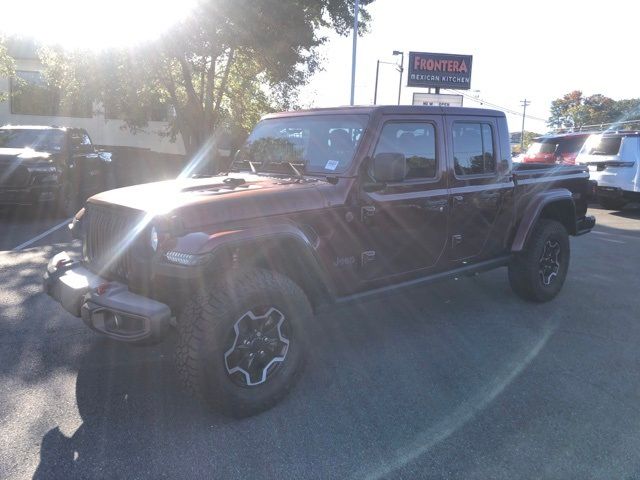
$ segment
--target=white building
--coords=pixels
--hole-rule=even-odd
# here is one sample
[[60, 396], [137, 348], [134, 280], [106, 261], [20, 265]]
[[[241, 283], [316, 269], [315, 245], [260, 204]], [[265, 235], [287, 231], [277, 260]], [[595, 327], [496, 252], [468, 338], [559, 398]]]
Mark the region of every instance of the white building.
[[0, 125], [53, 125], [83, 128], [89, 132], [94, 144], [109, 146], [136, 147], [169, 154], [184, 154], [183, 142], [179, 136], [174, 143], [168, 137], [160, 135], [156, 132], [166, 131], [167, 124], [166, 119], [170, 112], [168, 108], [158, 111], [154, 120], [150, 120], [142, 132], [131, 133], [122, 120], [108, 117], [101, 105], [89, 105], [72, 113], [61, 114], [58, 107], [47, 90], [42, 77], [42, 65], [38, 59], [35, 45], [30, 42], [15, 42], [9, 45], [9, 52], [15, 59], [16, 79], [0, 78], [0, 92], [5, 94], [7, 100], [0, 102]]

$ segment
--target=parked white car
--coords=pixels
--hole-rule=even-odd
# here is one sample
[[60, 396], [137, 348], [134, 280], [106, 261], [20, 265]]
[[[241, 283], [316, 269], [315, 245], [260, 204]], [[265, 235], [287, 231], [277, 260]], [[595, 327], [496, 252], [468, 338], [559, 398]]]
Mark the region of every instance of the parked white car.
[[589, 166], [590, 179], [597, 181], [597, 195], [599, 203], [605, 208], [615, 210], [620, 210], [628, 203], [634, 201], [640, 201], [640, 131], [628, 131], [626, 132], [608, 132], [592, 135], [588, 138], [577, 157], [575, 163]]

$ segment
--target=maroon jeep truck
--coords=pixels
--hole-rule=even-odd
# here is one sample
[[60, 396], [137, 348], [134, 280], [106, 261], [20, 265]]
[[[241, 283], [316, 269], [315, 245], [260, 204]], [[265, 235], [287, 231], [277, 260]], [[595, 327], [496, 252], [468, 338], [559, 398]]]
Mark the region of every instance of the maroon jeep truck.
[[[290, 390], [301, 373], [308, 350], [307, 325], [320, 305], [381, 295], [386, 291], [506, 266], [513, 291], [523, 298], [537, 303], [551, 300], [559, 293], [567, 275], [570, 256], [570, 237], [590, 232], [596, 221], [586, 214], [589, 174], [584, 166], [512, 165], [506, 119], [502, 112], [483, 109], [397, 106], [320, 109], [268, 115], [258, 124], [236, 156], [229, 171], [213, 177], [192, 177], [107, 191], [90, 198], [70, 226], [75, 237], [83, 239], [82, 260], [76, 261], [63, 251], [51, 260], [44, 275], [45, 291], [91, 328], [112, 339], [133, 343], [153, 343], [163, 339], [172, 325], [178, 329], [177, 367], [187, 387], [210, 404], [233, 416], [247, 416], [271, 407]], [[198, 159], [185, 170], [194, 171]]]

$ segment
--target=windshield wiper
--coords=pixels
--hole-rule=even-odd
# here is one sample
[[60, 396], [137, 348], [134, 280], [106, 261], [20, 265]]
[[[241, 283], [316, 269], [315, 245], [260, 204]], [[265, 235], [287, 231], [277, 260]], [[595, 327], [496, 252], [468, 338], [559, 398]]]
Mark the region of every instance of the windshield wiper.
[[292, 162], [286, 162], [290, 167], [293, 171], [296, 177], [296, 178], [303, 179], [304, 179], [304, 175], [296, 168]]

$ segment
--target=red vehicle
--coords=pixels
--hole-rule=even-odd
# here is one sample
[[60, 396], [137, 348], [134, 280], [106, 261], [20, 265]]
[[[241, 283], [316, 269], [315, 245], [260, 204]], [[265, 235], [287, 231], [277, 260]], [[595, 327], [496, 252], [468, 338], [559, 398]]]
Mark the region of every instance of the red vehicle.
[[526, 163], [565, 164], [573, 165], [579, 152], [590, 133], [564, 133], [566, 134], [547, 135], [535, 138], [526, 153], [523, 161]]

